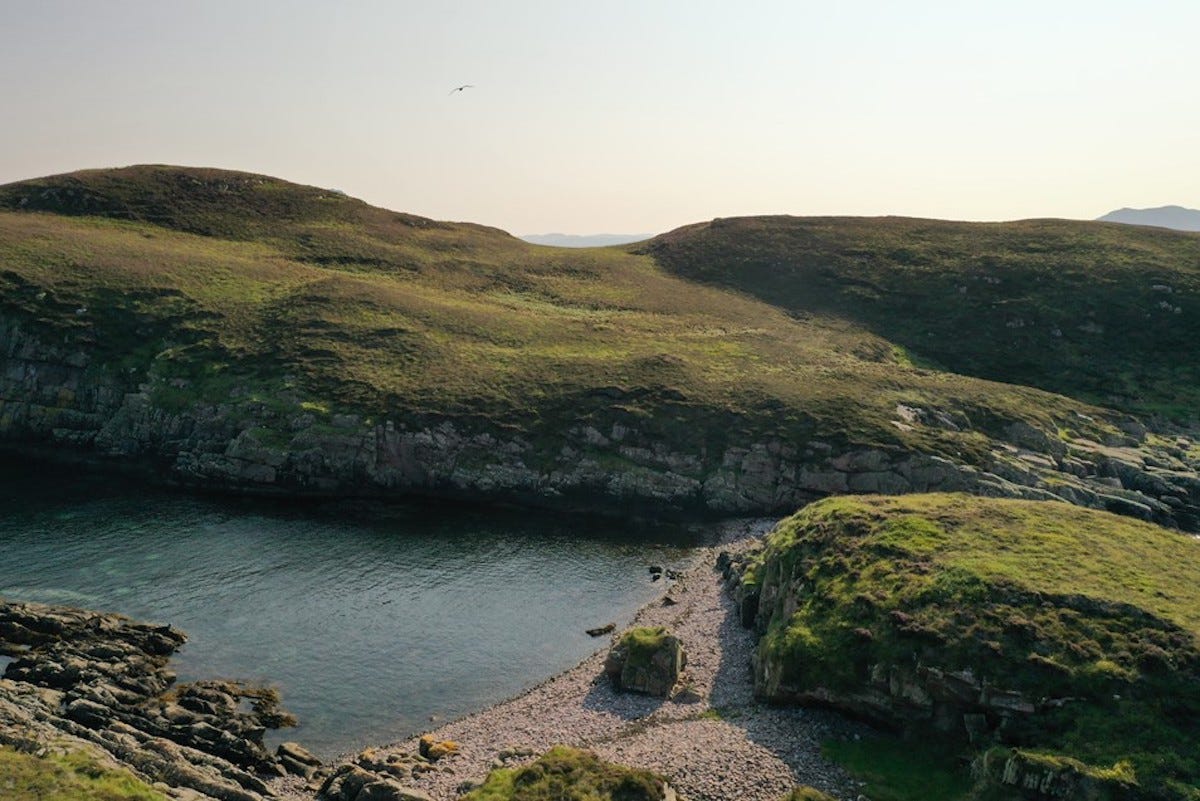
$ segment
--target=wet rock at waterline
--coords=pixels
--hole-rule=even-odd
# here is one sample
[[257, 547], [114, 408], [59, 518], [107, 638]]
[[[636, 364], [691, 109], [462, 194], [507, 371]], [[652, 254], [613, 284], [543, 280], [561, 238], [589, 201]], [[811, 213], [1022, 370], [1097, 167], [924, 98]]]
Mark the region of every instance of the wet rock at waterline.
[[271, 755], [262, 743], [266, 730], [296, 724], [280, 706], [276, 691], [231, 681], [202, 681], [178, 685], [169, 658], [187, 639], [183, 633], [171, 627], [138, 623], [122, 616], [64, 607], [0, 601], [0, 652], [12, 658], [0, 680], [0, 744], [35, 752], [48, 745], [98, 754], [129, 769], [147, 781], [225, 801], [254, 801], [272, 795], [266, 780], [290, 772], [311, 777], [319, 770], [320, 761], [299, 745], [290, 742]]

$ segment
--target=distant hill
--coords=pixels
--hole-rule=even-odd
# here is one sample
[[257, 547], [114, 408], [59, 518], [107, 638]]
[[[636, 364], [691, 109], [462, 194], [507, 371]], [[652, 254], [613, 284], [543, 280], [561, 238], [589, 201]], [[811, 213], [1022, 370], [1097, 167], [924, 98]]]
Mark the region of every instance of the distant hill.
[[1200, 210], [1186, 208], [1174, 205], [1154, 208], [1142, 209], [1123, 208], [1109, 213], [1099, 218], [1098, 221], [1160, 227], [1186, 231], [1200, 231]]
[[607, 234], [577, 235], [556, 233], [522, 235], [518, 238], [533, 244], [563, 247], [596, 247], [626, 244], [650, 239], [653, 235], [648, 233], [634, 234]]

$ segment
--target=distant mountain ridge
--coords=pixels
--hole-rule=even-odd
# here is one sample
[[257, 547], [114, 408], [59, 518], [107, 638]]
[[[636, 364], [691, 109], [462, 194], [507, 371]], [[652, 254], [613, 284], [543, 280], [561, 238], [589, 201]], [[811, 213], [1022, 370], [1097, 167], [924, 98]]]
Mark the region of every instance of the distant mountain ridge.
[[556, 233], [522, 235], [518, 238], [533, 244], [563, 247], [598, 247], [634, 243], [652, 238], [654, 234], [649, 233], [631, 234], [608, 234], [576, 235]]
[[1200, 231], [1200, 210], [1190, 209], [1175, 205], [1143, 209], [1124, 208], [1113, 211], [1097, 219], [1098, 221], [1160, 227], [1186, 231]]

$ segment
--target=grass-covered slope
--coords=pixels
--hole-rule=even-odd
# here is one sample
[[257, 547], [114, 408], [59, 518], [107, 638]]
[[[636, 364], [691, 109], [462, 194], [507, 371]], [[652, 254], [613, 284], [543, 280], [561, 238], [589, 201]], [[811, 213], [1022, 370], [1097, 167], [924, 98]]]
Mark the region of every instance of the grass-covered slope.
[[756, 663], [757, 689], [769, 698], [830, 703], [901, 726], [942, 730], [981, 749], [994, 742], [1077, 759], [1092, 767], [1132, 776], [1145, 794], [1195, 797], [1200, 778], [1200, 540], [1126, 518], [1064, 505], [934, 494], [893, 497], [832, 498], [810, 506], [779, 525], [743, 576], [745, 589], [759, 592], [757, 624], [763, 632]]
[[163, 795], [125, 770], [104, 766], [88, 755], [81, 752], [62, 754], [46, 753], [40, 756], [22, 752], [9, 747], [0, 746], [0, 798], [9, 801], [163, 801]]
[[[781, 422], [810, 414], [871, 438], [895, 441], [887, 402], [900, 383], [912, 393], [958, 394], [963, 404], [980, 403], [1014, 417], [1055, 403], [1054, 399], [913, 370], [891, 344], [856, 326], [826, 321], [799, 322], [763, 303], [671, 276], [652, 259], [613, 249], [566, 250], [531, 246], [494, 229], [432, 221], [373, 208], [335, 193], [258, 176], [164, 166], [80, 173], [0, 187], [0, 205], [19, 213], [0, 214], [0, 269], [5, 306], [58, 329], [99, 329], [97, 346], [115, 359], [145, 347], [140, 364], [203, 379], [196, 391], [223, 390], [209, 374], [249, 372], [264, 383], [290, 373], [316, 403], [345, 404], [380, 412], [399, 404], [408, 409], [540, 414], [556, 403], [587, 406], [589, 394], [601, 389], [601, 406], [623, 391], [677, 399], [715, 412], [756, 410], [773, 405]], [[859, 402], [883, 392], [876, 411]]]
[[[1010, 481], [1098, 506], [1126, 503], [1102, 485], [1078, 488], [1081, 479], [1116, 470], [1100, 464], [1118, 457], [1140, 476], [1141, 456], [1096, 451], [1096, 444], [1142, 447], [1145, 433], [1122, 414], [1039, 389], [972, 378], [914, 363], [905, 331], [882, 327], [852, 311], [797, 315], [784, 294], [767, 301], [694, 280], [663, 243], [689, 240], [688, 228], [639, 255], [625, 248], [559, 249], [530, 245], [492, 228], [426, 219], [379, 209], [335, 192], [242, 173], [159, 165], [76, 173], [0, 186], [0, 437], [122, 456], [153, 455], [170, 477], [237, 488], [337, 492], [412, 489], [554, 500], [575, 492], [617, 496], [652, 495], [654, 504], [724, 511], [777, 511], [830, 491], [975, 485], [977, 474], [959, 475], [950, 463], [1001, 472], [1004, 481], [984, 477], [990, 492], [1011, 493]], [[1190, 484], [1122, 478], [1139, 514], [1190, 526]], [[1068, 476], [1037, 477], [1005, 447], [1048, 449], [1060, 460], [1071, 437], [1090, 443]], [[1200, 452], [1172, 435], [1155, 440], [1157, 468], [1187, 474]], [[1193, 362], [1179, 358], [1171, 398], [1187, 396]], [[936, 309], [917, 307], [933, 326], [967, 349], [973, 339], [952, 334]], [[1175, 339], [1137, 340], [1150, 366]], [[1175, 508], [1149, 503], [1139, 493], [1181, 495]], [[746, 247], [770, 247], [773, 239], [751, 227]], [[944, 461], [900, 465], [913, 452]], [[1192, 252], [1180, 244], [1176, 255], [1183, 266]], [[1191, 306], [1172, 318], [1191, 325]]]
[[901, 218], [820, 218], [760, 217], [723, 219], [681, 228], [643, 246], [674, 274], [734, 288], [764, 300], [803, 319], [832, 318], [854, 323], [906, 349], [915, 360], [967, 375], [1031, 386], [1136, 412], [1155, 412], [1191, 420], [1200, 416], [1200, 234], [1099, 223], [1047, 220], [984, 224]]

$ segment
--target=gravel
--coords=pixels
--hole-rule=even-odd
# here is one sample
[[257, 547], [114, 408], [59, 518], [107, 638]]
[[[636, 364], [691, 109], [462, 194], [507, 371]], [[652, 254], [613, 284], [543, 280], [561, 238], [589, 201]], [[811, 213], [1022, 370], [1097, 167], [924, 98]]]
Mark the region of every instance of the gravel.
[[[860, 792], [856, 783], [820, 755], [820, 742], [830, 737], [852, 737], [864, 729], [828, 711], [768, 707], [755, 701], [749, 665], [755, 637], [739, 625], [736, 607], [725, 591], [715, 563], [719, 550], [739, 550], [756, 542], [775, 521], [754, 520], [729, 523], [718, 545], [701, 550], [695, 565], [676, 581], [664, 581], [664, 592], [677, 602], [666, 606], [660, 598], [639, 610], [634, 625], [665, 625], [681, 639], [688, 658], [684, 678], [700, 700], [664, 700], [613, 691], [602, 670], [607, 647], [573, 668], [514, 698], [431, 731], [436, 738], [458, 741], [462, 751], [437, 763], [438, 769], [409, 782], [441, 801], [456, 799], [464, 782], [481, 782], [492, 767], [523, 765], [557, 743], [587, 748], [606, 759], [659, 772], [689, 801], [775, 801], [799, 784], [808, 784], [842, 798], [853, 798]], [[375, 749], [379, 752], [417, 752], [415, 738]], [[285, 798], [311, 798], [293, 783], [281, 782], [276, 789]]]

